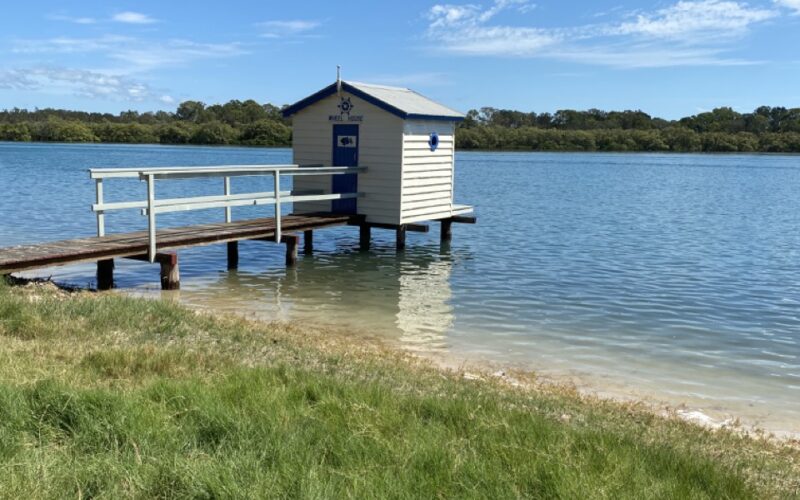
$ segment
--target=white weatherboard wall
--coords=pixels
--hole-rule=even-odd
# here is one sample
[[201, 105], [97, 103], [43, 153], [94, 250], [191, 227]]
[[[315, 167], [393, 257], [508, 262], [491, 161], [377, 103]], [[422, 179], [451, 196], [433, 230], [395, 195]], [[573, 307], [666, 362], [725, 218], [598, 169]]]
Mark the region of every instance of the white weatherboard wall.
[[[404, 120], [346, 92], [342, 92], [342, 97], [350, 97], [353, 105], [352, 115], [364, 117], [361, 122], [329, 121], [331, 115], [339, 116], [338, 105], [341, 99], [335, 94], [309, 106], [293, 115], [293, 162], [297, 164], [313, 164], [332, 165], [333, 124], [359, 124], [358, 165], [367, 168], [366, 172], [358, 173], [358, 191], [364, 193], [364, 197], [357, 199], [358, 213], [366, 215], [369, 222], [399, 224], [401, 217], [401, 195], [404, 134]], [[318, 189], [330, 194], [332, 181], [330, 176], [303, 176], [294, 178], [294, 190]], [[332, 203], [323, 201], [298, 203], [293, 207], [296, 214], [318, 211], [330, 211]]]
[[[404, 123], [403, 136], [403, 149], [401, 219], [401, 224], [445, 218], [452, 216], [454, 172], [454, 139], [455, 123], [433, 120], [409, 120]], [[430, 135], [433, 131], [439, 136], [439, 146], [432, 152], [429, 143]]]

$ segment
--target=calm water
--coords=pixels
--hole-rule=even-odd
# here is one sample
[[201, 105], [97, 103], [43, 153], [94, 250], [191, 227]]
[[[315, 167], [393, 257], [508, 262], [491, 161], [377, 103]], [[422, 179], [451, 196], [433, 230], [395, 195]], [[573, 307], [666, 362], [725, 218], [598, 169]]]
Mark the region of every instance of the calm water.
[[[741, 155], [462, 153], [457, 156], [456, 201], [475, 205], [480, 224], [455, 227], [452, 248], [440, 249], [436, 227], [428, 234], [410, 234], [407, 252], [395, 255], [393, 233], [374, 230], [375, 248], [368, 256], [357, 252], [358, 236], [354, 227], [318, 231], [315, 243], [316, 254], [288, 272], [283, 266], [283, 248], [270, 243], [242, 242], [239, 272], [227, 273], [223, 245], [181, 251], [182, 300], [193, 305], [243, 312], [267, 318], [302, 319], [352, 328], [353, 335], [377, 335], [410, 349], [462, 359], [484, 360], [565, 376], [600, 391], [650, 396], [673, 403], [682, 401], [711, 415], [743, 414], [747, 421], [775, 429], [800, 430], [800, 157]], [[94, 218], [89, 209], [95, 192], [85, 169], [98, 166], [134, 166], [290, 163], [291, 151], [235, 148], [0, 144], [0, 247], [94, 234]], [[157, 267], [122, 260], [117, 266], [117, 284], [122, 287], [157, 294]], [[77, 266], [40, 272], [78, 285], [94, 282], [93, 266]], [[143, 197], [144, 186], [136, 181], [109, 181], [107, 198]], [[164, 225], [221, 220], [219, 210], [163, 216]], [[145, 219], [134, 213], [108, 215], [110, 232], [145, 227]], [[186, 193], [220, 194], [220, 180], [179, 184]], [[265, 208], [234, 209], [234, 218], [268, 214]], [[234, 192], [259, 188], [250, 180], [234, 179]], [[176, 184], [162, 183], [159, 195], [175, 194]]]

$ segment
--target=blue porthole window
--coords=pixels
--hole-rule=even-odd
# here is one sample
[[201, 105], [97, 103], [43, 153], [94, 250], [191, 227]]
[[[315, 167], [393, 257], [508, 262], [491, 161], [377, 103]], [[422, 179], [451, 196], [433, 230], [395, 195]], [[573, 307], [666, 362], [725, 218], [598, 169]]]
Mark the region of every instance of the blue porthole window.
[[434, 132], [430, 134], [428, 143], [431, 151], [435, 151], [437, 148], [439, 144], [439, 138], [438, 133]]

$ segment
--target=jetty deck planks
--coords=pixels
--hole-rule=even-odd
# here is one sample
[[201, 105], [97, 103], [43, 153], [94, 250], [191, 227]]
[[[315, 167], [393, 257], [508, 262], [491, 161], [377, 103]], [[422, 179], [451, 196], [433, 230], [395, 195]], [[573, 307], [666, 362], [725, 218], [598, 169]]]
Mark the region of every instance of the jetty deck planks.
[[[112, 234], [100, 237], [91, 237], [4, 248], [0, 248], [0, 275], [45, 267], [143, 255], [148, 253], [148, 235], [147, 230], [127, 233]], [[162, 252], [181, 248], [250, 239], [266, 239], [275, 236], [275, 218], [260, 218], [239, 221], [196, 225], [161, 229], [157, 230], [157, 251]], [[311, 214], [282, 216], [281, 225], [283, 233], [298, 232], [333, 226], [358, 224], [361, 220], [358, 216], [344, 214], [319, 213]]]

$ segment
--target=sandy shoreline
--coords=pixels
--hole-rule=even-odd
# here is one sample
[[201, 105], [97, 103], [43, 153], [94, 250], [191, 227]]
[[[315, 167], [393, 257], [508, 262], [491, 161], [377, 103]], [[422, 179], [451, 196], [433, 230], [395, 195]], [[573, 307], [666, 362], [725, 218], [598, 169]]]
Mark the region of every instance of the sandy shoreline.
[[[408, 346], [380, 334], [339, 324], [332, 324], [305, 319], [301, 320], [279, 320], [307, 329], [316, 329], [327, 332], [340, 332], [344, 336], [355, 337], [385, 347], [407, 353], [427, 361], [441, 369], [459, 373], [466, 378], [498, 378], [512, 385], [551, 390], [578, 392], [581, 396], [637, 405], [665, 418], [676, 418], [711, 429], [727, 429], [746, 434], [800, 444], [800, 422], [779, 416], [763, 405], [731, 405], [720, 400], [662, 393], [646, 389], [608, 375], [533, 365], [520, 366], [516, 364], [482, 358], [478, 355], [457, 354], [452, 352], [412, 349]], [[159, 300], [175, 301], [194, 309], [214, 314], [231, 314], [231, 309], [220, 310], [208, 305], [199, 305], [182, 299], [180, 292], [162, 292], [154, 290], [130, 289], [119, 289], [116, 293]], [[251, 310], [233, 312], [238, 315], [257, 321], [271, 322], [276, 320]], [[68, 289], [83, 289], [79, 287], [64, 286]]]
[[[778, 417], [761, 406], [742, 406], [728, 405], [721, 401], [685, 396], [674, 396], [646, 390], [611, 376], [573, 370], [567, 371], [540, 366], [521, 366], [483, 358], [477, 355], [468, 356], [446, 351], [435, 351], [411, 348], [395, 339], [376, 333], [346, 325], [323, 322], [305, 318], [301, 320], [287, 320], [304, 328], [317, 328], [321, 331], [334, 331], [413, 355], [432, 363], [440, 369], [457, 372], [468, 378], [501, 378], [509, 384], [577, 392], [582, 396], [638, 405], [666, 418], [676, 418], [712, 429], [729, 429], [756, 436], [768, 437], [787, 442], [800, 442], [800, 422]], [[166, 295], [190, 307], [211, 312], [227, 313], [231, 310], [220, 311], [208, 306], [201, 306], [182, 300], [178, 294]], [[260, 321], [276, 320], [253, 311], [238, 314]], [[152, 297], [165, 294], [141, 293], [141, 290], [127, 290], [137, 296]]]
[[557, 370], [521, 368], [495, 361], [484, 360], [474, 357], [415, 352], [417, 356], [430, 361], [440, 368], [461, 373], [467, 378], [500, 378], [513, 385], [540, 387], [574, 391], [585, 397], [595, 398], [640, 406], [666, 418], [677, 418], [710, 429], [727, 429], [744, 434], [768, 438], [800, 445], [800, 422], [771, 415], [768, 408], [755, 407], [734, 407], [720, 402], [686, 396], [678, 397], [648, 392], [629, 384], [622, 383], [609, 377], [598, 377], [590, 373], [573, 372], [567, 373]]

